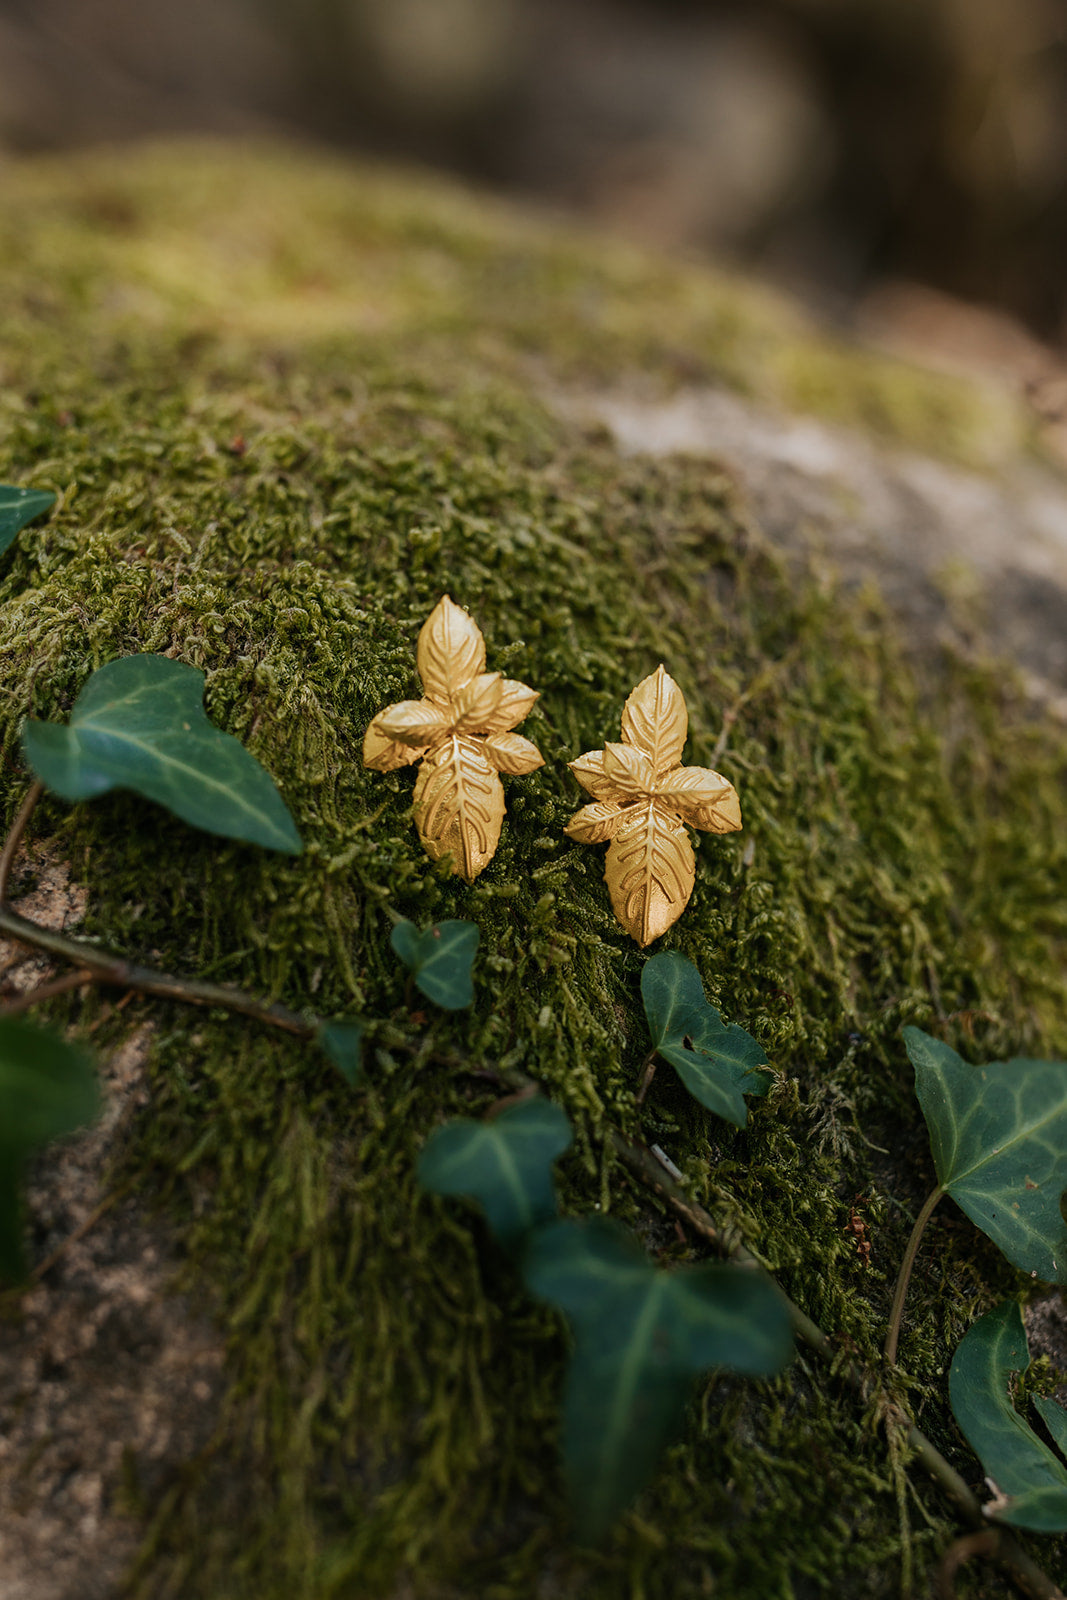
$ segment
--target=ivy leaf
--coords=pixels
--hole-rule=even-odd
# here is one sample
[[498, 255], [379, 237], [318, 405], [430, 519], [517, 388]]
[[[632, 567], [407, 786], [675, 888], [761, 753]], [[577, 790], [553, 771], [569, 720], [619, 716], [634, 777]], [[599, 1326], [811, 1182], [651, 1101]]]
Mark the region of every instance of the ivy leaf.
[[[1067, 1467], [1029, 1426], [1011, 1403], [1012, 1377], [1029, 1367], [1030, 1357], [1020, 1306], [1009, 1300], [977, 1320], [963, 1338], [952, 1361], [949, 1381], [951, 1405], [958, 1424], [982, 1463], [983, 1469], [1007, 1503], [995, 1501], [989, 1510], [1000, 1521], [1039, 1532], [1067, 1531]], [[1035, 1403], [1058, 1445], [1063, 1447], [1067, 1433], [1067, 1413], [1053, 1401], [1038, 1398]]]
[[0, 1122], [0, 1153], [23, 1156], [53, 1139], [70, 1132], [96, 1115], [99, 1102], [94, 1068], [88, 1053], [47, 1031], [18, 1020], [0, 1020], [0, 1094], [4, 1109]]
[[471, 970], [480, 935], [477, 925], [464, 920], [446, 920], [420, 932], [411, 921], [401, 921], [392, 929], [391, 942], [393, 950], [412, 971], [416, 985], [426, 997], [444, 1009], [455, 1010], [469, 1006], [473, 1000]]
[[47, 491], [22, 489], [11, 485], [0, 484], [0, 555], [9, 548], [18, 534], [29, 522], [52, 507], [56, 499], [55, 493]]
[[745, 1094], [766, 1095], [770, 1080], [765, 1053], [751, 1036], [736, 1024], [724, 1025], [718, 1011], [708, 1004], [697, 967], [677, 952], [664, 952], [647, 959], [642, 972], [641, 991], [654, 1048], [678, 1073], [689, 1092], [709, 1110], [740, 1127], [747, 1125]]
[[524, 1261], [524, 1277], [531, 1292], [561, 1309], [571, 1322], [575, 1342], [566, 1380], [562, 1443], [565, 1473], [581, 1539], [596, 1543], [648, 1479], [664, 1446], [679, 1429], [694, 1378], [711, 1367], [724, 1367], [753, 1376], [769, 1376], [788, 1364], [793, 1348], [788, 1306], [768, 1277], [737, 1265], [717, 1264], [668, 1271], [654, 1267], [631, 1234], [606, 1218], [552, 1223], [531, 1235]]
[[315, 1036], [323, 1050], [351, 1087], [358, 1087], [362, 1077], [362, 1043], [365, 1027], [361, 1021], [349, 1019], [320, 1022]]
[[87, 1052], [51, 1034], [19, 1020], [0, 1021], [0, 1279], [18, 1279], [24, 1270], [21, 1242], [21, 1215], [18, 1192], [25, 1160], [34, 1150], [94, 1119], [100, 1105], [93, 1063]]
[[489, 1121], [456, 1119], [432, 1133], [420, 1157], [417, 1170], [418, 1182], [434, 1193], [469, 1197], [479, 1203], [495, 1236], [507, 1249], [515, 1246], [529, 1230], [555, 1217], [557, 1208], [552, 1176], [552, 1163], [572, 1142], [571, 1126], [563, 1110], [546, 1099], [535, 1097], [513, 1105]]
[[1059, 1202], [1067, 1186], [1067, 1063], [1019, 1058], [975, 1067], [964, 1061], [950, 1047], [914, 1027], [906, 1027], [902, 1035], [916, 1074], [916, 1092], [929, 1130], [932, 1153], [941, 1188], [997, 1244], [1014, 1266], [1048, 1281], [1067, 1282], [1067, 1231]]
[[302, 842], [269, 773], [236, 739], [211, 725], [202, 707], [204, 674], [194, 667], [149, 653], [113, 660], [94, 672], [79, 694], [67, 725], [27, 720], [21, 733], [26, 761], [46, 787], [69, 801], [90, 799], [115, 789], [127, 789], [162, 805], [185, 822], [212, 833], [296, 855], [302, 851]]
[[424, 847], [433, 860], [452, 859], [452, 870], [471, 883], [496, 851], [505, 812], [504, 792], [498, 773], [484, 753], [480, 739], [454, 736], [426, 753], [418, 771], [413, 798], [415, 822]]

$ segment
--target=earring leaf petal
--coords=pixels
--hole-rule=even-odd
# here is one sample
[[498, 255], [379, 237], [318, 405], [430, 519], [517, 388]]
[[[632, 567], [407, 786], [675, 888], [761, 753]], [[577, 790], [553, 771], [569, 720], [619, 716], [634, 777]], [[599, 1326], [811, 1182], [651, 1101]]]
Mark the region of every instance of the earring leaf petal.
[[732, 784], [715, 771], [679, 765], [689, 721], [682, 693], [662, 665], [629, 695], [622, 715], [622, 743], [607, 742], [601, 751], [588, 752], [569, 764], [576, 779], [596, 802], [581, 809], [563, 831], [583, 844], [610, 841], [604, 873], [617, 919], [642, 947], [671, 927], [687, 905], [695, 880], [695, 858], [684, 824], [719, 833], [741, 828], [740, 803]]
[[498, 773], [516, 776], [532, 772], [544, 763], [535, 744], [510, 731], [532, 708], [539, 694], [524, 684], [485, 671], [486, 653], [483, 635], [469, 615], [445, 595], [420, 629], [416, 661], [426, 694], [422, 701], [406, 700], [380, 711], [365, 732], [363, 765], [386, 773], [412, 761], [421, 763], [414, 794], [415, 822], [424, 848], [434, 861], [451, 857], [452, 871], [470, 881], [484, 868], [497, 848], [505, 809], [504, 792]]
[[420, 631], [417, 647], [417, 669], [427, 696], [443, 706], [450, 704], [454, 696], [486, 667], [486, 651], [483, 635], [469, 614], [445, 595], [434, 609]]

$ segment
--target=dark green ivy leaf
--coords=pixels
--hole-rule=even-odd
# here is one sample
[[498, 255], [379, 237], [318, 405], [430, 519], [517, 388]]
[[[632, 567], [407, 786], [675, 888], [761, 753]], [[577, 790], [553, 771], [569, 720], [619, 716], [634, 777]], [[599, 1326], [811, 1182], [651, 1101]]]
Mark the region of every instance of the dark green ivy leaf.
[[[981, 1461], [983, 1469], [1008, 1503], [991, 1508], [998, 1520], [1035, 1531], [1052, 1533], [1067, 1530], [1067, 1467], [1032, 1430], [1010, 1401], [1013, 1376], [1029, 1367], [1030, 1356], [1020, 1308], [1016, 1302], [1005, 1302], [978, 1320], [965, 1335], [954, 1356], [950, 1371], [950, 1401], [958, 1424]], [[1038, 1399], [1034, 1402], [1060, 1449], [1067, 1439], [1067, 1413], [1052, 1400]]]
[[650, 1476], [664, 1446], [679, 1429], [694, 1379], [709, 1368], [722, 1366], [751, 1376], [770, 1376], [789, 1362], [793, 1348], [788, 1305], [766, 1275], [737, 1265], [717, 1264], [668, 1271], [654, 1267], [632, 1235], [608, 1219], [559, 1222], [537, 1230], [530, 1238], [524, 1262], [524, 1276], [532, 1293], [560, 1308], [572, 1323], [575, 1345], [566, 1380], [563, 1429], [564, 1469], [581, 1539], [597, 1543]]
[[325, 1053], [341, 1073], [351, 1087], [358, 1087], [362, 1077], [362, 1042], [365, 1024], [357, 1020], [345, 1019], [320, 1022], [316, 1036]]
[[507, 1248], [513, 1247], [529, 1230], [557, 1215], [551, 1164], [572, 1143], [572, 1130], [564, 1111], [551, 1102], [538, 1096], [512, 1105], [491, 1120], [456, 1119], [437, 1130], [429, 1138], [416, 1168], [419, 1182], [432, 1193], [470, 1197], [480, 1205], [495, 1236]]
[[24, 1161], [34, 1150], [94, 1119], [100, 1106], [92, 1058], [84, 1051], [45, 1031], [18, 1020], [0, 1021], [0, 1279], [16, 1279], [22, 1275], [21, 1216], [18, 1195]]
[[689, 1092], [707, 1109], [742, 1128], [747, 1122], [744, 1094], [766, 1095], [770, 1079], [764, 1051], [746, 1031], [734, 1024], [724, 1025], [718, 1011], [707, 1003], [698, 969], [678, 952], [664, 952], [651, 957], [644, 965], [641, 981], [642, 998], [655, 1050], [675, 1068]]
[[18, 534], [29, 522], [51, 508], [56, 498], [54, 492], [24, 489], [0, 483], [0, 555], [8, 549]]
[[1067, 1186], [1067, 1063], [1019, 1058], [975, 1067], [965, 1062], [949, 1046], [910, 1026], [902, 1034], [916, 1074], [916, 1092], [929, 1130], [932, 1153], [940, 1185], [981, 1229], [988, 1234], [1014, 1265], [1046, 1281], [1067, 1282], [1067, 1231], [1059, 1202]]
[[234, 738], [211, 725], [202, 706], [204, 674], [194, 667], [149, 653], [113, 660], [94, 672], [79, 694], [68, 724], [26, 721], [22, 736], [26, 760], [45, 787], [73, 802], [93, 798], [114, 789], [128, 789], [167, 808], [182, 820], [205, 831], [293, 854], [301, 853], [302, 844], [291, 817], [266, 769]]
[[471, 969], [480, 938], [478, 925], [462, 920], [446, 920], [420, 932], [411, 921], [401, 921], [392, 929], [391, 942], [393, 950], [412, 971], [416, 985], [425, 996], [444, 1009], [455, 1010], [469, 1006], [473, 1000]]

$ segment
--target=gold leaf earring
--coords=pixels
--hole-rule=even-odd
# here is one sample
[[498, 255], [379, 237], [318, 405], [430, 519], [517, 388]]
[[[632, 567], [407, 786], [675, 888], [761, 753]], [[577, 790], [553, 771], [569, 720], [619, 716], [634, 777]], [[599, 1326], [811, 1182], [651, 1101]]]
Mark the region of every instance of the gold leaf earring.
[[622, 743], [609, 743], [569, 764], [578, 781], [595, 799], [578, 811], [564, 830], [569, 837], [588, 845], [610, 841], [604, 871], [615, 915], [623, 927], [643, 948], [673, 925], [687, 905], [695, 880], [695, 860], [685, 824], [718, 834], [742, 828], [739, 800], [732, 783], [709, 769], [679, 765], [688, 730], [687, 704], [676, 684], [661, 664], [655, 673], [643, 680], [628, 697], [622, 715]]
[[506, 805], [499, 774], [523, 775], [544, 764], [536, 745], [512, 730], [529, 714], [539, 696], [539, 692], [486, 670], [485, 640], [471, 616], [445, 595], [419, 631], [416, 666], [425, 691], [423, 700], [399, 702], [377, 714], [366, 731], [363, 749], [364, 766], [387, 773], [411, 762], [421, 762], [414, 793], [415, 822], [425, 851], [435, 860], [451, 855], [453, 872], [471, 882], [492, 858], [498, 843]]

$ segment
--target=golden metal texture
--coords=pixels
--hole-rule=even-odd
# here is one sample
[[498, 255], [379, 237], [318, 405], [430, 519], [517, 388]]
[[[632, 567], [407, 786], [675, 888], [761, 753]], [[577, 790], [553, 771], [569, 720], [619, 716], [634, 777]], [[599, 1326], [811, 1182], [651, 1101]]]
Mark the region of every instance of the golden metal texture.
[[414, 794], [415, 821], [425, 850], [435, 860], [451, 855], [453, 872], [472, 882], [495, 853], [505, 812], [504, 792], [498, 774], [523, 775], [543, 765], [543, 758], [533, 743], [511, 730], [528, 715], [540, 695], [525, 685], [485, 671], [486, 654], [483, 636], [471, 617], [445, 595], [420, 629], [416, 663], [426, 696], [420, 701], [403, 701], [379, 712], [365, 732], [363, 765], [386, 773], [413, 762], [421, 762]]
[[622, 716], [622, 743], [606, 743], [603, 750], [588, 753], [569, 764], [579, 782], [594, 798], [577, 813], [563, 831], [578, 842], [594, 844], [610, 841], [604, 871], [614, 911], [621, 925], [643, 948], [673, 925], [687, 905], [695, 880], [695, 859], [685, 825], [720, 833], [742, 828], [739, 798], [730, 781], [708, 769], [679, 765], [689, 726], [685, 699], [661, 664], [655, 673], [642, 681], [627, 699]]

